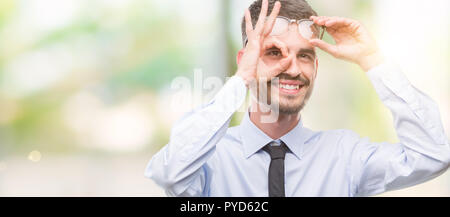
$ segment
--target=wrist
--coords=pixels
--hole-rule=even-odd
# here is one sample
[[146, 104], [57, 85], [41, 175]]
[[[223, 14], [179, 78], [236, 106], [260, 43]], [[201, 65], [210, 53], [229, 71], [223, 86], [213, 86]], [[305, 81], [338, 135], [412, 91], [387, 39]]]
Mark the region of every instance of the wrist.
[[239, 70], [236, 74], [236, 76], [240, 77], [244, 82], [247, 88], [248, 88], [251, 82], [255, 80], [256, 79], [252, 76], [248, 76], [247, 73], [244, 73], [240, 71]]
[[385, 58], [384, 57], [381, 53], [382, 52], [378, 51], [374, 53], [367, 56], [362, 57], [357, 63], [365, 72], [367, 72], [371, 69], [379, 65], [384, 62]]

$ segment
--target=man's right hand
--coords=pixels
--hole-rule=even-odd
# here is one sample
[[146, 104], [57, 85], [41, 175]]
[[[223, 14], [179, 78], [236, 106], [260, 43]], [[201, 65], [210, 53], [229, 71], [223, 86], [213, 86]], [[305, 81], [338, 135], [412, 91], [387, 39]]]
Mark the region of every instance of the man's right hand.
[[[262, 5], [261, 11], [257, 22], [255, 28], [253, 28], [252, 20], [250, 12], [248, 9], [245, 12], [246, 32], [248, 40], [238, 65], [238, 70], [236, 75], [244, 79], [247, 86], [253, 81], [256, 80], [256, 71], [258, 64], [259, 59], [264, 49], [264, 43], [265, 39], [269, 36], [272, 31], [276, 18], [278, 15], [281, 7], [281, 3], [277, 1], [275, 4], [271, 14], [268, 19], [266, 19], [268, 11], [268, 0], [263, 0]], [[286, 55], [285, 51], [282, 53]]]

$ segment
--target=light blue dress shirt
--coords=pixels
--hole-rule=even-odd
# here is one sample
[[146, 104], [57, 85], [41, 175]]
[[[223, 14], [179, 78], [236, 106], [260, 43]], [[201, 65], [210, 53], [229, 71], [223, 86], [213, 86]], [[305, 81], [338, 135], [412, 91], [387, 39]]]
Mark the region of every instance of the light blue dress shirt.
[[[286, 196], [368, 196], [421, 183], [431, 179], [445, 172], [450, 164], [450, 148], [448, 139], [444, 132], [437, 106], [430, 98], [412, 86], [396, 65], [385, 63], [371, 70], [367, 74], [382, 102], [393, 114], [394, 125], [399, 141], [398, 143], [375, 143], [366, 138], [362, 138], [350, 130], [313, 131], [305, 127], [302, 121], [293, 129], [279, 139], [285, 143], [289, 149], [285, 158], [285, 188]], [[232, 115], [243, 103], [246, 97], [247, 89], [241, 77], [234, 76], [228, 81], [211, 102], [187, 114], [173, 126], [169, 143], [153, 156], [145, 169], [145, 176], [152, 179], [165, 190], [169, 196], [249, 196], [268, 197], [268, 172], [271, 156], [261, 149], [273, 140], [252, 123], [247, 112], [239, 126], [228, 128]]]

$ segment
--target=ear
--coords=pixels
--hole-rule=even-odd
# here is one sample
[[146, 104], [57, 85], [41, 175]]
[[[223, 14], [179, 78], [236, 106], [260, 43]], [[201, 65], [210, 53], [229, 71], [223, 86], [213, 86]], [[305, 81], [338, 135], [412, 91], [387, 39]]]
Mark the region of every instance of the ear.
[[238, 51], [236, 59], [237, 65], [239, 65], [242, 57], [244, 53], [244, 48], [242, 48], [242, 49]]

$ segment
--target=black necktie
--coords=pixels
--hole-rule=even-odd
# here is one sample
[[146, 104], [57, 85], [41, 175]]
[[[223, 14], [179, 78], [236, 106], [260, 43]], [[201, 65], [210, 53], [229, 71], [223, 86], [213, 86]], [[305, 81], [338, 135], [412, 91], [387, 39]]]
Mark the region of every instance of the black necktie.
[[280, 146], [272, 146], [269, 144], [264, 147], [263, 150], [270, 154], [271, 158], [271, 162], [269, 168], [269, 176], [268, 180], [269, 190], [269, 197], [285, 197], [285, 193], [284, 178], [285, 174], [284, 167], [284, 161], [286, 152], [288, 148], [287, 148], [283, 142], [282, 142]]

